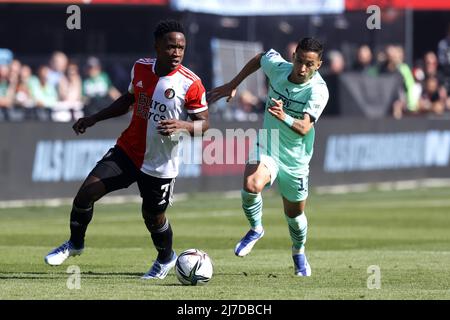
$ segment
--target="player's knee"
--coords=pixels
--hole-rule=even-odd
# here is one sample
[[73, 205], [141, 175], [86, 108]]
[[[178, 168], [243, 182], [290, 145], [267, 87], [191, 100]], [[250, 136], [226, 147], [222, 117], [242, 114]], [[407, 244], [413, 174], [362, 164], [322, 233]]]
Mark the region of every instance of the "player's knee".
[[290, 201], [283, 197], [284, 209], [285, 215], [289, 217], [290, 218], [295, 218], [303, 214], [305, 210], [306, 200], [295, 202], [297, 201]]
[[301, 215], [301, 214], [305, 214], [303, 212], [299, 211], [300, 210], [295, 208], [291, 208], [289, 209], [285, 209], [285, 215], [289, 217], [290, 218], [295, 218]]
[[250, 177], [246, 177], [244, 183], [244, 190], [251, 193], [261, 193], [264, 187], [264, 183], [259, 179], [253, 176], [248, 176]]
[[95, 201], [93, 195], [85, 190], [83, 187], [77, 194], [74, 200], [74, 204], [78, 207], [82, 207], [83, 208], [92, 206]]
[[86, 185], [83, 185], [80, 189], [76, 196], [74, 200], [75, 205], [79, 207], [90, 207], [106, 193], [105, 190], [104, 185], [100, 182], [97, 182]]
[[166, 219], [164, 213], [161, 213], [156, 215], [151, 213], [142, 208], [142, 216], [147, 227], [150, 232], [157, 230], [162, 226], [164, 225]]
[[74, 199], [73, 203], [76, 207], [81, 208], [87, 208], [91, 207], [94, 203], [94, 201], [88, 197], [82, 196], [84, 195], [77, 194], [77, 195]]

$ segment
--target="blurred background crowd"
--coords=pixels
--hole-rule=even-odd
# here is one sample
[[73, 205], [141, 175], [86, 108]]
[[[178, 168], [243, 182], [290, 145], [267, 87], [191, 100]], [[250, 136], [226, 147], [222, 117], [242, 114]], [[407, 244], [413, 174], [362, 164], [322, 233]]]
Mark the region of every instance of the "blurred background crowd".
[[70, 121], [85, 115], [90, 115], [107, 106], [121, 95], [111, 81], [110, 77], [102, 68], [101, 61], [95, 56], [88, 57], [84, 64], [69, 58], [64, 52], [58, 51], [52, 52], [47, 64], [41, 64], [34, 68], [13, 57], [13, 53], [8, 49], [0, 49], [0, 106], [5, 120], [16, 120], [35, 119], [59, 121]]
[[[281, 53], [286, 60], [290, 60], [298, 39], [305, 36], [314, 36], [325, 42], [324, 62], [320, 72], [330, 88], [330, 99], [324, 115], [331, 116], [355, 115], [346, 107], [352, 103], [362, 110], [361, 115], [371, 117], [392, 117], [396, 119], [420, 116], [450, 118], [450, 18], [446, 21], [441, 11], [439, 29], [430, 30], [433, 38], [417, 49], [417, 44], [410, 41], [427, 34], [425, 24], [425, 32], [420, 33], [407, 30], [414, 24], [403, 10], [397, 9], [393, 19], [383, 19], [380, 30], [367, 30], [364, 21], [368, 14], [361, 10], [336, 14], [308, 14], [286, 17], [271, 17], [267, 24], [275, 26], [269, 36], [257, 27], [259, 23], [264, 23], [264, 17], [247, 18], [222, 16], [218, 19], [213, 15], [181, 12], [158, 4], [152, 12], [152, 6], [146, 6], [144, 11], [148, 14], [148, 20], [144, 25], [130, 26], [135, 38], [137, 26], [141, 29], [138, 45], [132, 44], [115, 27], [108, 31], [108, 25], [104, 25], [102, 31], [83, 20], [82, 29], [77, 31], [62, 30], [65, 26], [55, 28], [52, 22], [43, 23], [44, 29], [56, 31], [48, 40], [33, 39], [34, 42], [43, 41], [45, 45], [33, 50], [33, 42], [26, 48], [18, 44], [19, 40], [6, 31], [0, 32], [0, 60], [0, 121], [42, 120], [47, 121], [72, 121], [76, 118], [93, 113], [107, 106], [127, 89], [132, 64], [140, 56], [154, 56], [152, 33], [152, 28], [161, 18], [178, 18], [186, 25], [188, 44], [185, 63], [203, 79], [207, 90], [226, 81], [253, 55], [260, 51], [273, 47]], [[233, 103], [212, 106], [216, 116], [226, 120], [257, 121], [264, 111], [265, 91], [266, 83], [254, 80], [255, 85], [243, 85]], [[43, 20], [64, 9], [61, 5], [50, 6], [46, 5], [39, 6], [1, 4], [0, 26], [10, 28], [5, 12], [12, 14], [9, 19], [20, 18], [25, 10], [40, 15], [36, 9], [40, 8]], [[222, 43], [218, 47], [219, 53], [214, 53], [214, 39], [219, 36], [235, 42], [232, 53], [221, 57], [228, 47]], [[361, 35], [349, 36], [342, 42], [338, 35], [353, 32], [352, 20], [360, 21]], [[77, 43], [85, 40], [91, 44], [81, 48], [69, 44], [72, 36], [64, 38], [69, 32], [77, 33]], [[109, 52], [112, 41], [129, 49]], [[21, 27], [33, 33], [34, 22], [24, 22]], [[102, 45], [92, 43], [91, 31], [97, 33]], [[112, 6], [103, 8], [111, 11], [111, 20], [119, 14]], [[422, 13], [422, 21], [426, 15], [429, 22], [433, 19], [433, 12]], [[136, 15], [140, 7], [123, 7], [132, 10], [131, 18]], [[94, 14], [92, 7], [82, 7], [82, 12]], [[392, 8], [383, 8], [384, 15], [392, 14]], [[377, 33], [392, 33], [392, 36], [373, 36]], [[368, 108], [381, 108], [380, 112], [374, 113]], [[227, 68], [227, 62], [233, 60], [233, 68]], [[302, 24], [308, 26], [308, 32], [303, 32]], [[220, 25], [212, 25], [213, 20], [220, 20]], [[280, 35], [275, 42], [273, 35]], [[211, 35], [202, 36], [202, 31]], [[384, 101], [381, 107], [377, 100]], [[110, 19], [104, 14], [105, 21]], [[235, 58], [241, 53], [240, 59]], [[162, 17], [161, 12], [167, 13]]]

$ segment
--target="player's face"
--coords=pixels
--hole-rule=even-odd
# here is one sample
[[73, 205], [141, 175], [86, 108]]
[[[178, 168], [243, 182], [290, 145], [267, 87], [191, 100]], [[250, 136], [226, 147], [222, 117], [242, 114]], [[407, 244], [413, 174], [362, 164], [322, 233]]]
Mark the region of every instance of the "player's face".
[[308, 81], [320, 67], [322, 63], [319, 56], [317, 52], [307, 51], [306, 52], [299, 49], [298, 51], [293, 53], [293, 70], [290, 76], [289, 80], [295, 83], [303, 83]]
[[184, 56], [185, 48], [185, 38], [183, 34], [178, 32], [171, 32], [166, 34], [157, 42], [155, 47], [157, 55], [158, 62], [166, 68], [170, 70], [176, 69], [182, 62]]

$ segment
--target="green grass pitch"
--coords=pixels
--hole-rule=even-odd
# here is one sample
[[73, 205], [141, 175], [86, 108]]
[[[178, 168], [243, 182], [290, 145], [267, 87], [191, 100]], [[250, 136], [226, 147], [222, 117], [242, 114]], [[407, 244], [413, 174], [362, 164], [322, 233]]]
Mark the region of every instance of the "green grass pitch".
[[[264, 193], [264, 223], [267, 235], [256, 244], [251, 254], [244, 258], [234, 257], [233, 246], [247, 230], [247, 222], [240, 208], [240, 199], [225, 197], [221, 194], [195, 194], [176, 202], [167, 212], [174, 231], [174, 248], [179, 252], [188, 248], [197, 248], [207, 251], [214, 263], [214, 274], [210, 284], [200, 287], [181, 286], [172, 270], [166, 279], [157, 281], [141, 280], [140, 276], [147, 271], [155, 257], [155, 251], [140, 214], [140, 205], [136, 203], [113, 205], [98, 203], [87, 235], [85, 252], [81, 256], [67, 260], [63, 266], [51, 267], [44, 264], [44, 254], [67, 239], [69, 230], [68, 223], [69, 207], [32, 207], [0, 210], [0, 299], [146, 299], [153, 300], [210, 299], [215, 300], [230, 299], [287, 300], [314, 299], [450, 299], [450, 189], [433, 188], [407, 191], [376, 191], [338, 195], [311, 194], [307, 206], [309, 225], [307, 253], [312, 269], [312, 278], [294, 277], [290, 249], [290, 241], [287, 226], [281, 210], [281, 200], [277, 194]], [[80, 289], [68, 289], [67, 282], [71, 274], [66, 271], [70, 265], [77, 265], [81, 270]], [[368, 284], [374, 276], [370, 271], [370, 266], [379, 266], [381, 288], [368, 289]]]

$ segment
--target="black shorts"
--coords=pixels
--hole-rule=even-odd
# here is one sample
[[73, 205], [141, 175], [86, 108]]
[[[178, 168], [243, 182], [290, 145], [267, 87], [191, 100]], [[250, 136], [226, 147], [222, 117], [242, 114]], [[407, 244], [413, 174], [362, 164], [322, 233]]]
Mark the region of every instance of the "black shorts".
[[124, 151], [120, 147], [116, 146], [108, 151], [89, 174], [98, 178], [102, 181], [105, 186], [107, 193], [117, 190], [127, 188], [133, 183], [137, 182], [143, 202], [143, 208], [147, 213], [154, 214], [158, 214], [164, 212], [172, 201], [175, 178], [160, 178], [151, 176], [140, 171]]

